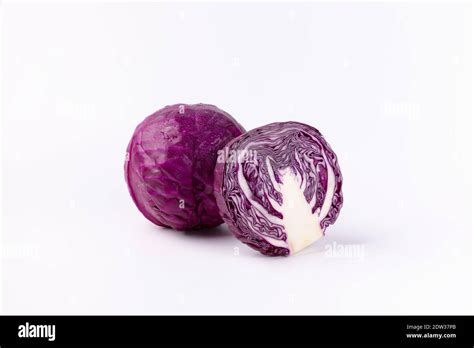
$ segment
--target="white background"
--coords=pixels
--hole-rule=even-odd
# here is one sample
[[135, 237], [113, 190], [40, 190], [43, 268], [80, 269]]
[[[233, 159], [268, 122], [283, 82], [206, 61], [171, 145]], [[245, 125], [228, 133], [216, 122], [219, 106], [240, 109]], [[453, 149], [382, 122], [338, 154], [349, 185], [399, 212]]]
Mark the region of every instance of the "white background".
[[[7, 314], [450, 314], [472, 314], [471, 135], [472, 105], [471, 7], [467, 4], [426, 4], [328, 3], [148, 4], [57, 5], [3, 5], [2, 214], [2, 311]], [[123, 175], [124, 152], [135, 126], [146, 116], [169, 103], [212, 103], [234, 115], [247, 129], [276, 121], [292, 120], [310, 123], [323, 133], [338, 156], [344, 179], [344, 207], [336, 224], [327, 229], [327, 237], [292, 258], [268, 258], [234, 240], [224, 225], [208, 233], [182, 233], [154, 226], [138, 212], [128, 194]], [[335, 246], [363, 250], [353, 257], [327, 254]]]

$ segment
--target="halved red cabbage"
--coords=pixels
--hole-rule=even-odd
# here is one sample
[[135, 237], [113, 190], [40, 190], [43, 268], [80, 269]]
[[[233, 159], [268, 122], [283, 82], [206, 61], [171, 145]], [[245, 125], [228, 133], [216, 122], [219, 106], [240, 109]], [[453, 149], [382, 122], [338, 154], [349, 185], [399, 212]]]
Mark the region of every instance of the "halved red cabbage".
[[296, 122], [283, 122], [270, 124], [252, 130], [234, 139], [221, 151], [215, 171], [214, 193], [222, 216], [232, 232], [239, 240], [266, 255], [287, 255], [295, 253], [314, 242], [323, 236], [327, 227], [335, 222], [343, 203], [342, 188], [342, 177], [335, 154], [318, 130], [308, 125]]
[[177, 104], [162, 109], [149, 116], [138, 125], [128, 146], [125, 164], [125, 176], [129, 191], [136, 205], [143, 215], [155, 224], [180, 230], [208, 228], [216, 226], [222, 223], [213, 193], [213, 176], [218, 150], [231, 140], [245, 131], [229, 114], [212, 105], [200, 104], [193, 105]]

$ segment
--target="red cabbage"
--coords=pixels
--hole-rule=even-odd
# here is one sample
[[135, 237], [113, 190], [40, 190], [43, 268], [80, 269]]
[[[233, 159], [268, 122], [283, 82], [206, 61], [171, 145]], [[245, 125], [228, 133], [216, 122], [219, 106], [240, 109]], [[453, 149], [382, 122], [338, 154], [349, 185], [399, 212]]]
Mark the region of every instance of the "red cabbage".
[[231, 140], [245, 131], [230, 115], [214, 106], [202, 104], [193, 105], [177, 104], [162, 109], [149, 116], [138, 125], [128, 146], [125, 167], [125, 176], [129, 191], [136, 205], [146, 218], [160, 226], [169, 227], [179, 230], [208, 228], [216, 226], [222, 223], [213, 193], [213, 176], [218, 150]]
[[323, 236], [327, 227], [335, 222], [343, 203], [342, 188], [342, 177], [335, 154], [318, 130], [305, 124], [294, 122], [283, 122], [271, 124], [251, 130], [229, 142], [219, 155], [215, 171], [214, 193], [222, 216], [232, 232], [239, 240], [266, 255], [287, 255], [295, 253], [314, 242]]

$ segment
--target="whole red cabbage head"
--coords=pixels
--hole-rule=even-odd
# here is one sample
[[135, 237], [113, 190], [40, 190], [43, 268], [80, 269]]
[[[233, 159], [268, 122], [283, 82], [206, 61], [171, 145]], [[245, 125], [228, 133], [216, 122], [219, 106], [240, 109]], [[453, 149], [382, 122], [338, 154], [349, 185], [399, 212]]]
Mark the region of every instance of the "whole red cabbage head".
[[125, 164], [125, 176], [131, 197], [138, 208], [146, 218], [157, 225], [182, 230], [208, 228], [216, 226], [223, 222], [214, 198], [213, 189], [214, 171], [218, 150], [231, 140], [244, 132], [244, 128], [227, 113], [212, 105], [200, 104], [191, 105], [175, 104], [164, 108], [147, 117], [135, 130], [128, 146]]

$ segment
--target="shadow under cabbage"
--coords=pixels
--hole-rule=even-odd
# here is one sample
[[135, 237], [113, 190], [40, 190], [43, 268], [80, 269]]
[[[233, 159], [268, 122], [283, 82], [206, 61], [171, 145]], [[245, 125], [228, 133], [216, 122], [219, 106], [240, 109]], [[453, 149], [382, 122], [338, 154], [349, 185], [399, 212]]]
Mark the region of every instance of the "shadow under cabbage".
[[158, 227], [162, 231], [168, 231], [184, 235], [187, 237], [192, 238], [204, 239], [209, 238], [215, 239], [216, 238], [233, 238], [233, 237], [226, 224], [222, 224], [212, 228], [208, 228], [196, 230], [182, 230], [180, 231], [165, 227]]

